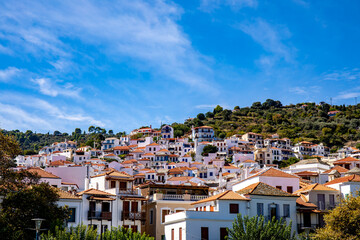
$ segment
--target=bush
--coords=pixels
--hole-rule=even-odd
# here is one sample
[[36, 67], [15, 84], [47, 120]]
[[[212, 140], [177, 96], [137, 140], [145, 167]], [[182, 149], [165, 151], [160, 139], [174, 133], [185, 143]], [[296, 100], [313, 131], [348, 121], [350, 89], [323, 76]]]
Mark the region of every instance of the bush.
[[96, 230], [89, 226], [87, 227], [84, 225], [80, 225], [74, 228], [72, 227], [67, 230], [63, 230], [56, 228], [54, 233], [50, 232], [50, 231], [46, 234], [41, 234], [41, 240], [96, 240], [100, 239], [105, 240], [152, 240], [155, 238], [149, 236], [144, 233], [142, 234], [139, 232], [133, 232], [132, 229], [118, 228], [113, 227], [111, 230], [107, 230], [100, 235]]

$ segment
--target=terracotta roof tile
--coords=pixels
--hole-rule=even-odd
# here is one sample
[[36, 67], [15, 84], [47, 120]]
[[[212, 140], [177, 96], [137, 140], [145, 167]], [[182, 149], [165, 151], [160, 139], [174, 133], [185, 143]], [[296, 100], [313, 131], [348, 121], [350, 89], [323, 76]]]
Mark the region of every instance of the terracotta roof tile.
[[91, 195], [95, 195], [110, 196], [114, 196], [116, 195], [103, 191], [92, 188], [90, 189], [88, 189], [78, 193], [79, 196], [80, 194], [80, 196], [84, 194]]
[[328, 187], [324, 185], [317, 183], [313, 184], [312, 184], [298, 190], [294, 192], [294, 194], [305, 193], [305, 192], [309, 192], [313, 190], [318, 191], [337, 191], [336, 189]]
[[250, 185], [236, 192], [240, 194], [252, 195], [256, 195], [275, 196], [290, 197], [295, 195], [293, 195], [291, 194], [282, 190], [276, 188], [267, 184], [262, 182], [258, 182]]
[[230, 190], [228, 190], [224, 192], [207, 198], [202, 200], [200, 200], [194, 203], [191, 204], [193, 205], [198, 204], [211, 201], [220, 200], [236, 200], [247, 201], [251, 200], [247, 198], [242, 196], [241, 195], [234, 192]]
[[33, 168], [28, 168], [27, 171], [37, 175], [42, 178], [52, 178], [61, 179], [61, 178], [55, 175], [40, 168], [35, 168], [35, 167]]
[[331, 181], [324, 184], [325, 185], [330, 185], [339, 183], [348, 182], [360, 182], [360, 176], [353, 174], [355, 175], [351, 175], [343, 177], [337, 178]]
[[328, 170], [323, 172], [325, 174], [327, 174], [334, 170], [338, 171], [340, 173], [345, 173], [349, 170], [345, 168], [340, 166], [336, 166]]

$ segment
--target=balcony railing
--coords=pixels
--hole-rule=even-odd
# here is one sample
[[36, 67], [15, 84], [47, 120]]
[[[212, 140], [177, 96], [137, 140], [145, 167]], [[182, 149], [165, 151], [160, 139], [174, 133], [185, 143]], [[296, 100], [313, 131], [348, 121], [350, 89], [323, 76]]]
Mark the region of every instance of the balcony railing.
[[336, 203], [325, 202], [319, 201], [317, 205], [319, 210], [330, 210], [335, 208], [336, 207]]
[[191, 195], [190, 198], [191, 201], [196, 201], [201, 200], [209, 197], [205, 195]]
[[177, 194], [164, 194], [163, 196], [163, 200], [183, 200], [183, 195]]
[[135, 191], [131, 189], [119, 189], [119, 194], [126, 195], [137, 195], [137, 191]]
[[93, 219], [98, 220], [112, 220], [112, 212], [93, 211], [88, 211], [88, 218], [89, 220]]
[[122, 211], [122, 221], [125, 220], [140, 220], [144, 221], [146, 218], [146, 213], [144, 212], [134, 212]]

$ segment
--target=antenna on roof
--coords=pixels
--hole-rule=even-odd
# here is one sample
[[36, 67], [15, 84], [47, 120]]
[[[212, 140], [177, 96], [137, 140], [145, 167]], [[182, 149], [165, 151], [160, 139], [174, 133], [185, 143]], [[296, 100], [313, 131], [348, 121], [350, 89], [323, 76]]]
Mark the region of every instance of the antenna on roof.
[[330, 97], [330, 99], [331, 105], [330, 103], [331, 107], [333, 105], [332, 102], [332, 97]]

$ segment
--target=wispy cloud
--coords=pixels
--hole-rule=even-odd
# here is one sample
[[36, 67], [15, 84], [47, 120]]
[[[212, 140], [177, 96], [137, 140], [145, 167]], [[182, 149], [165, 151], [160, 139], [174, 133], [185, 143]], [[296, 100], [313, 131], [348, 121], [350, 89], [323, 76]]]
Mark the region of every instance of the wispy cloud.
[[0, 82], [6, 82], [10, 81], [13, 77], [17, 76], [21, 71], [21, 70], [15, 67], [8, 67], [8, 68], [1, 70], [0, 71]]
[[270, 24], [264, 20], [259, 18], [251, 22], [246, 22], [239, 25], [238, 26], [242, 31], [252, 37], [254, 41], [261, 45], [266, 51], [272, 54], [276, 57], [281, 58], [288, 62], [294, 61], [294, 49], [288, 46], [284, 42], [284, 40], [290, 38], [291, 35], [289, 31], [286, 27], [282, 27], [278, 26], [276, 27]]
[[55, 97], [59, 95], [67, 96], [68, 97], [79, 98], [79, 94], [81, 90], [80, 88], [75, 88], [72, 84], [68, 83], [64, 85], [59, 85], [54, 81], [48, 78], [36, 78], [31, 81], [38, 85], [39, 89], [39, 90], [42, 94], [50, 96]]
[[258, 3], [257, 0], [201, 0], [200, 9], [201, 10], [206, 12], [210, 12], [222, 6], [229, 6], [232, 10], [236, 11], [244, 7], [249, 7], [253, 8], [257, 7]]
[[353, 98], [360, 97], [360, 87], [354, 87], [350, 89], [349, 90], [340, 92], [336, 97], [333, 98], [336, 100], [342, 100], [351, 99]]
[[[63, 68], [63, 63], [71, 59], [74, 54], [78, 54], [66, 40], [75, 39], [95, 47], [102, 52], [115, 59], [123, 61], [124, 58], [130, 58], [129, 64], [134, 64], [138, 67], [150, 70], [156, 75], [188, 85], [197, 89], [207, 90], [212, 89], [216, 92], [209, 81], [212, 71], [208, 66], [206, 58], [193, 49], [191, 43], [177, 23], [183, 10], [177, 5], [162, 1], [150, 3], [137, 0], [133, 1], [105, 2], [100, 5], [96, 2], [90, 1], [77, 1], [65, 0], [63, 1], [39, 2], [35, 1], [10, 3], [4, 2], [0, 4], [2, 10], [0, 14], [0, 32], [6, 40], [17, 46], [18, 52], [23, 51], [47, 58], [50, 64], [59, 69]], [[54, 56], [61, 60], [57, 62], [53, 61]]]
[[299, 95], [303, 95], [307, 94], [309, 95], [320, 92], [321, 88], [320, 86], [308, 86], [304, 87], [296, 86], [297, 87], [293, 87], [289, 89], [289, 92], [294, 93]]
[[341, 70], [337, 70], [329, 72], [322, 74], [322, 78], [323, 80], [338, 81], [349, 81], [360, 80], [360, 70], [359, 68], [355, 68], [349, 69], [350, 68], [345, 68]]

